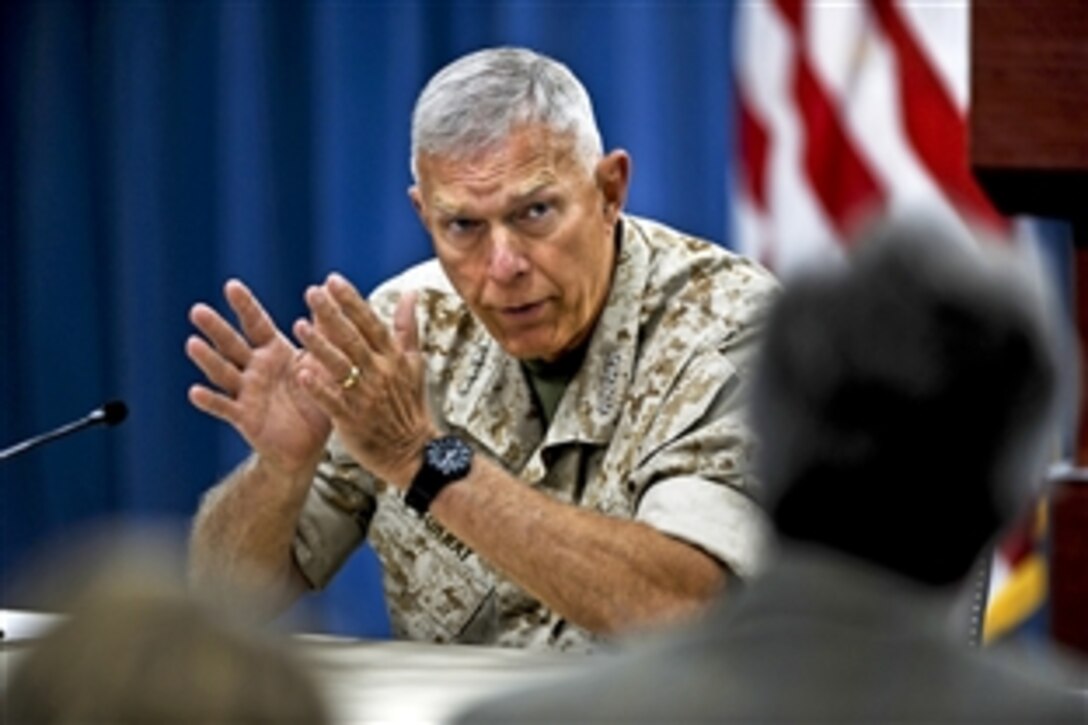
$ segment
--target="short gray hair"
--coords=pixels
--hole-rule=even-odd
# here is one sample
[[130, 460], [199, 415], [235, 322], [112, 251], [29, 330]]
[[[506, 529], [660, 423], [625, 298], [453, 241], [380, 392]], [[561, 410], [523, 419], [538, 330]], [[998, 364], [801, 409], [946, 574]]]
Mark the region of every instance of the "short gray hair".
[[576, 76], [562, 63], [527, 49], [502, 47], [480, 50], [457, 59], [436, 73], [422, 90], [413, 110], [411, 144], [411, 168], [414, 179], [418, 180], [418, 163], [421, 153], [461, 158], [486, 149], [500, 142], [520, 125], [541, 124], [555, 132], [572, 138], [576, 155], [588, 168], [602, 156], [603, 146], [588, 93]]

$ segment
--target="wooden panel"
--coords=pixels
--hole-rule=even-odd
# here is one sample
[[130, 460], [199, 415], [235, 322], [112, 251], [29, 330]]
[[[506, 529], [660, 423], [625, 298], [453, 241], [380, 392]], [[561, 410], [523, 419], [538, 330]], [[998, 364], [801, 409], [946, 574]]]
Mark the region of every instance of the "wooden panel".
[[971, 91], [969, 124], [971, 164], [977, 178], [998, 207], [1006, 213], [1027, 213], [1068, 218], [1088, 216], [1084, 208], [1088, 205], [1088, 3], [1083, 0], [1033, 0], [1029, 2], [973, 2], [971, 12]]
[[1075, 650], [1088, 654], [1088, 483], [1083, 468], [1076, 477], [1055, 481], [1051, 494], [1050, 584], [1049, 599], [1051, 632], [1056, 640]]

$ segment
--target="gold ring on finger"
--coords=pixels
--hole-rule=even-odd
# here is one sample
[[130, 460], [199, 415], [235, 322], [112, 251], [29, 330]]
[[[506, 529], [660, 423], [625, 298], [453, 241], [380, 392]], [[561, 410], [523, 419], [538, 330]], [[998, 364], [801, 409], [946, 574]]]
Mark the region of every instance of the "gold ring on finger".
[[342, 389], [347, 390], [352, 388], [358, 384], [361, 376], [361, 371], [357, 366], [353, 365], [345, 378], [339, 382]]

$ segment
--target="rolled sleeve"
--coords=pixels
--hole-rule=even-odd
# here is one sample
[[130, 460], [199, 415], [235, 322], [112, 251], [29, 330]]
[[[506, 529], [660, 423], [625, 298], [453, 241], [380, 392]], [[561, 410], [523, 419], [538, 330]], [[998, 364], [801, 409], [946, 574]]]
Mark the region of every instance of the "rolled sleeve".
[[697, 546], [726, 564], [732, 572], [743, 578], [749, 578], [762, 567], [770, 537], [770, 525], [763, 510], [744, 493], [734, 488], [696, 476], [683, 476], [658, 481], [646, 491], [637, 510], [635, 518], [673, 537]]
[[367, 492], [364, 480], [368, 475], [354, 464], [330, 455], [320, 466], [300, 515], [293, 547], [295, 559], [301, 571], [312, 587], [319, 589], [324, 588], [349, 557], [364, 540], [376, 508], [375, 496]]

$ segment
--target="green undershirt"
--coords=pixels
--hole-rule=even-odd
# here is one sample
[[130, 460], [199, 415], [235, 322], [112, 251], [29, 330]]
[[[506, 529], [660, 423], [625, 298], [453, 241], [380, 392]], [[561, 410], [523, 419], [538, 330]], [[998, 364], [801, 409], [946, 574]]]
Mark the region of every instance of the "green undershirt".
[[533, 392], [546, 424], [550, 424], [567, 387], [582, 365], [588, 344], [584, 344], [553, 362], [538, 360], [522, 361], [521, 366]]

